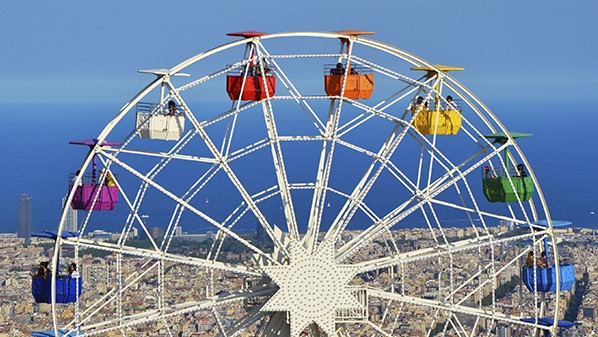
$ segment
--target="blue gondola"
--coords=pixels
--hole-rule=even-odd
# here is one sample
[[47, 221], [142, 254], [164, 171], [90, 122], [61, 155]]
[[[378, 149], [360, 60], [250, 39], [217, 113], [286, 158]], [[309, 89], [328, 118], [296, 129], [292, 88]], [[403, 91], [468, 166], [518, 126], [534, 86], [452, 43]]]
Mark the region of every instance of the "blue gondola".
[[[556, 269], [553, 265], [550, 268], [524, 267], [522, 272], [523, 282], [529, 291], [533, 291], [537, 289], [538, 292], [555, 292], [557, 284]], [[560, 291], [567, 291], [571, 290], [575, 281], [574, 266], [570, 264], [559, 265], [560, 273]], [[536, 281], [534, 285], [534, 268], [536, 269]]]
[[[554, 324], [554, 318], [550, 317], [545, 317], [536, 319], [532, 317], [533, 318], [522, 318], [521, 321], [528, 323], [537, 324], [547, 326], [553, 326]], [[563, 328], [567, 328], [575, 326], [575, 323], [569, 321], [563, 320], [558, 320], [557, 322], [557, 326]], [[551, 335], [550, 331], [546, 330], [544, 334], [547, 337]]]
[[[38, 337], [57, 337], [70, 336], [75, 335], [72, 333], [68, 335], [67, 334], [68, 331], [64, 330], [58, 330], [58, 335], [56, 335], [54, 330], [48, 330], [44, 331], [36, 332], [31, 332], [31, 336]], [[83, 334], [79, 332], [78, 336], [83, 336]]]
[[[544, 317], [542, 318], [538, 318], [538, 320], [537, 324], [543, 325], [546, 326], [552, 326], [554, 323], [554, 318], [550, 317]], [[576, 324], [574, 323], [569, 321], [563, 320], [558, 320], [557, 322], [557, 326], [560, 327], [572, 327]], [[520, 320], [527, 323], [536, 323], [536, 319], [534, 318], [524, 318]]]
[[[535, 288], [539, 292], [556, 292], [556, 282], [557, 284], [556, 270], [552, 264], [550, 268], [524, 267], [522, 270], [522, 279], [528, 290], [533, 292]], [[571, 290], [575, 281], [575, 277], [574, 266], [570, 264], [559, 264], [560, 274], [560, 291], [567, 291]], [[544, 230], [550, 226], [548, 220], [540, 220], [531, 224], [532, 229], [537, 230]], [[571, 221], [556, 220], [552, 220], [552, 228], [564, 227], [572, 225]], [[544, 238], [544, 250], [547, 255], [549, 251], [548, 238]], [[536, 284], [534, 284], [534, 268], [536, 268]]]
[[38, 337], [55, 337], [80, 336], [84, 336], [85, 334], [79, 331], [77, 334], [77, 332], [73, 332], [69, 333], [68, 332], [67, 330], [58, 330], [58, 334], [56, 334], [54, 330], [47, 330], [45, 331], [31, 332], [31, 336]]
[[[32, 237], [36, 237], [47, 238], [55, 240], [58, 236], [58, 235], [57, 231], [43, 231], [45, 232], [34, 233], [33, 232]], [[62, 238], [68, 238], [80, 236], [78, 232], [67, 231], [63, 231], [61, 235]]]
[[[71, 303], [76, 302], [81, 295], [83, 288], [82, 277], [71, 277], [67, 275], [57, 275], [55, 282], [56, 293], [55, 300], [56, 303]], [[52, 303], [52, 298], [51, 294], [52, 288], [52, 281], [50, 277], [45, 278], [39, 277], [32, 277], [32, 294], [36, 303]], [[46, 231], [41, 233], [33, 233], [32, 236], [52, 239], [56, 240], [58, 236], [57, 231]], [[77, 232], [63, 231], [61, 235], [62, 238], [67, 238], [76, 237], [79, 235]]]
[[[71, 303], [76, 302], [78, 297], [80, 297], [83, 289], [81, 277], [72, 278], [72, 277], [62, 277], [56, 279], [56, 303]], [[46, 279], [33, 277], [32, 282], [32, 294], [37, 304], [38, 303], [52, 303], [51, 292], [51, 278]]]

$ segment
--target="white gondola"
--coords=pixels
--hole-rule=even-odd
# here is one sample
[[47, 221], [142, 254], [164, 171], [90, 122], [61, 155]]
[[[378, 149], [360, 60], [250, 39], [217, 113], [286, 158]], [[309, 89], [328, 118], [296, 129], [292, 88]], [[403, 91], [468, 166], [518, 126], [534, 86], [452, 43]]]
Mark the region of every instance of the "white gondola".
[[136, 123], [136, 128], [138, 133], [141, 138], [148, 139], [173, 140], [179, 140], [185, 128], [185, 119], [183, 115], [179, 113], [175, 114], [169, 114], [165, 111], [161, 109], [156, 109], [153, 104], [140, 102], [137, 106]]

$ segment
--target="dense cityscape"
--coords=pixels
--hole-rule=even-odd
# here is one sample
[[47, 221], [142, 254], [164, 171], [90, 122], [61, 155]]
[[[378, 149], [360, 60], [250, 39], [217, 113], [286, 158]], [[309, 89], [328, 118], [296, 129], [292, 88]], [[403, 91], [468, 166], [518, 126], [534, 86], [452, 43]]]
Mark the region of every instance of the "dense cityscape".
[[[19, 200], [19, 220], [18, 233], [5, 233], [0, 236], [0, 262], [2, 266], [0, 280], [0, 337], [29, 335], [31, 331], [48, 330], [52, 325], [51, 305], [43, 303], [35, 303], [31, 294], [31, 276], [40, 261], [50, 260], [53, 254], [54, 244], [46, 239], [31, 238], [30, 197], [23, 194]], [[558, 229], [560, 262], [575, 265], [575, 287], [559, 299], [564, 318], [576, 322], [574, 327], [560, 330], [559, 336], [592, 336], [598, 334], [598, 329], [595, 325], [598, 305], [598, 249], [595, 238], [598, 231], [584, 228]], [[135, 285], [136, 289], [120, 303], [125, 314], [134, 314], [140, 310], [156, 309], [161, 301], [178, 303], [195, 301], [196, 297], [225, 296], [231, 291], [247, 287], [253, 281], [242, 276], [175, 263], [164, 266], [168, 277], [165, 289], [154, 288], [156, 277], [149, 277]], [[262, 300], [258, 297], [207, 310], [199, 310], [183, 316], [185, 323], [180, 325], [175, 321], [132, 326], [130, 332], [140, 336], [153, 336], [157, 330], [161, 335], [192, 336], [216, 336], [220, 331], [220, 327], [229, 329], [249, 311], [260, 305]], [[337, 313], [337, 320], [348, 319], [352, 322], [364, 319], [374, 323], [391, 322], [393, 336], [424, 336], [437, 318], [430, 309], [416, 305], [395, 306], [386, 301], [371, 299], [363, 312], [345, 314]], [[404, 292], [424, 291], [428, 293], [441, 292], [440, 285], [433, 281], [437, 276], [429, 261], [416, 261], [407, 268], [390, 268], [356, 277], [351, 282], [351, 286], [400, 289]], [[85, 290], [81, 300], [84, 307], [96, 301], [113, 287], [118, 272], [115, 254], [83, 249], [78, 258], [82, 277], [85, 281]], [[505, 269], [496, 283], [496, 311], [521, 317], [525, 308], [533, 307], [532, 298], [523, 296], [519, 279], [520, 266], [512, 265]], [[214, 233], [189, 235], [177, 228], [169, 251], [176, 255], [205, 257], [215, 239]], [[415, 228], [396, 230], [392, 233], [401, 252], [433, 246], [433, 236], [428, 229]], [[223, 262], [249, 265], [253, 257], [244, 247], [225, 243], [220, 254]], [[517, 329], [497, 323], [483, 322], [478, 325], [478, 333], [491, 336], [514, 337], [520, 336]], [[505, 265], [516, 257], [523, 248], [504, 244], [500, 248], [497, 255], [498, 265]], [[378, 255], [384, 249], [382, 242], [374, 242], [354, 257], [355, 261], [365, 260]], [[121, 234], [95, 230], [85, 236], [95, 242], [117, 242]], [[143, 269], [144, 259], [128, 257], [120, 266], [120, 273], [126, 274], [127, 270]], [[445, 228], [445, 236], [457, 240], [472, 236], [471, 228]], [[67, 321], [79, 313], [72, 305], [64, 305], [58, 308], [60, 319]], [[372, 329], [365, 324], [352, 324], [350, 336], [372, 335]], [[150, 243], [135, 231], [131, 236], [129, 245], [142, 247]], [[464, 266], [474, 260], [471, 254], [463, 253], [454, 257], [454, 264]], [[243, 234], [247, 240], [268, 246], [258, 232]], [[512, 229], [507, 223], [489, 229], [498, 237]], [[73, 250], [63, 252], [62, 270], [74, 259]], [[404, 315], [420, 317], [417, 324], [402, 324], [400, 318]], [[158, 241], [163, 234], [159, 228], [153, 228], [150, 234]], [[255, 335], [258, 324], [243, 332], [244, 337]], [[346, 241], [360, 233], [347, 231], [341, 239]], [[447, 336], [459, 336], [449, 329], [443, 333]], [[77, 221], [76, 216], [67, 222], [67, 228]], [[121, 331], [114, 330], [105, 335], [121, 335]], [[492, 294], [487, 288], [483, 294]], [[443, 332], [442, 327], [433, 333]], [[437, 328], [442, 325], [437, 319]], [[407, 283], [405, 279], [416, 280]], [[109, 320], [109, 313], [103, 319]], [[476, 301], [486, 301], [478, 297]], [[465, 279], [471, 275], [463, 274]], [[193, 288], [197, 293], [189, 292]]]

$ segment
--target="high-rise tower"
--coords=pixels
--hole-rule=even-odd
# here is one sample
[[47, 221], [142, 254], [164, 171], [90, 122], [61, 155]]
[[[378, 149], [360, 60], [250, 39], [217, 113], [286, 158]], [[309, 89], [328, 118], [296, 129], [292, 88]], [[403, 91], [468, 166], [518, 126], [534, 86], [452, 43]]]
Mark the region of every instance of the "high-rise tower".
[[[73, 209], [71, 205], [65, 205], [68, 209], [64, 225], [63, 231], [68, 231], [77, 232], [78, 228], [78, 217], [77, 210]], [[68, 197], [63, 197], [62, 200], [62, 204], [64, 207], [66, 202], [67, 198]]]
[[32, 225], [32, 206], [31, 197], [27, 193], [23, 193], [18, 200], [18, 221], [17, 236], [20, 238], [24, 238], [28, 239], [31, 237]]

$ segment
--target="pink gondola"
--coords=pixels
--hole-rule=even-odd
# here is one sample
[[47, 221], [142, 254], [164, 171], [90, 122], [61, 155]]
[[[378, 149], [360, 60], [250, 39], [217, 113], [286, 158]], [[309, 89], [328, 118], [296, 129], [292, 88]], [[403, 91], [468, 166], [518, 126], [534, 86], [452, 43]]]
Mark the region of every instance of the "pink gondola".
[[[113, 210], [118, 202], [118, 188], [114, 182], [114, 178], [110, 175], [105, 178], [104, 184], [100, 185], [97, 180], [96, 169], [96, 159], [94, 155], [93, 162], [92, 173], [83, 175], [80, 179], [79, 185], [75, 186], [76, 175], [81, 173], [71, 175], [70, 180], [69, 191], [76, 187], [71, 204], [72, 208], [78, 210]], [[86, 145], [91, 149], [97, 144], [98, 140], [94, 139], [92, 140], [74, 141], [70, 141], [69, 144]], [[121, 143], [111, 142], [103, 142], [100, 146], [119, 146]]]

